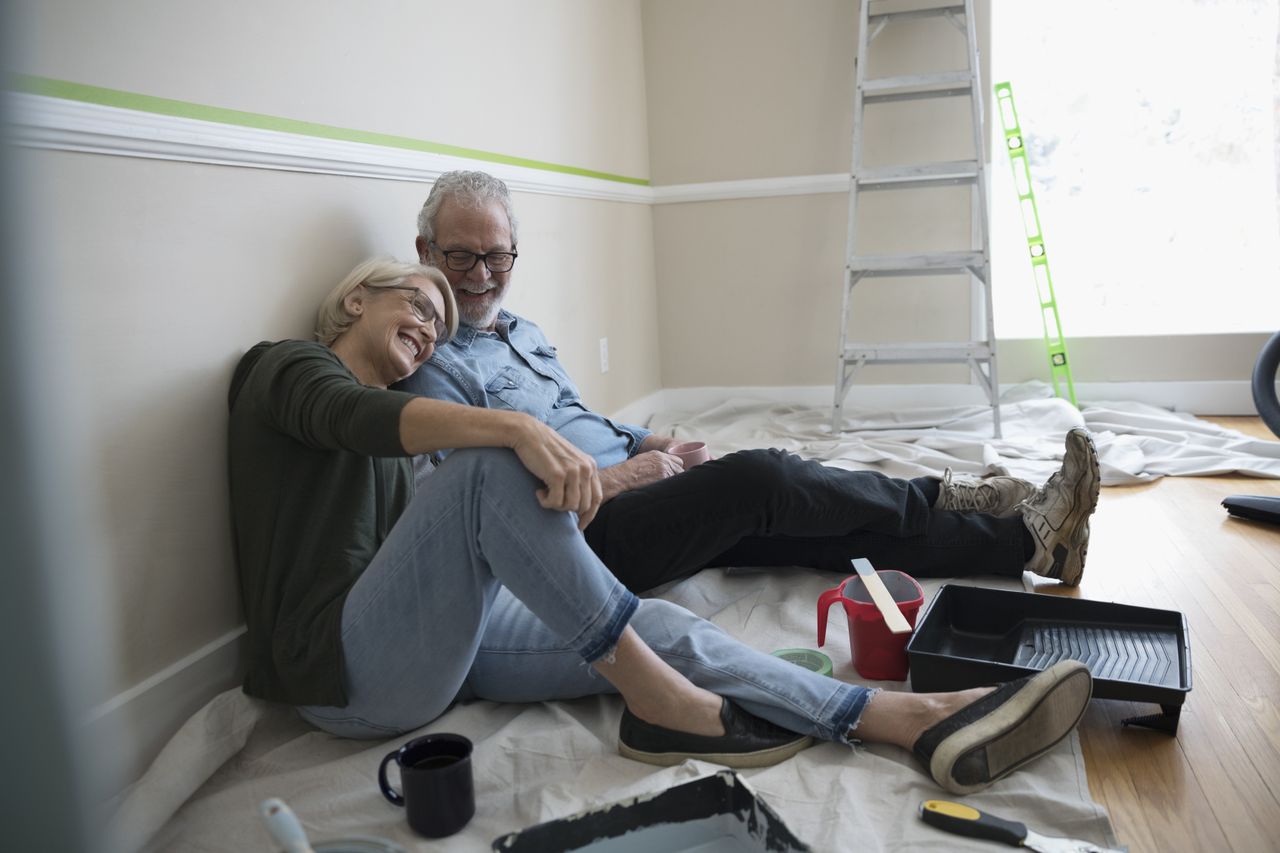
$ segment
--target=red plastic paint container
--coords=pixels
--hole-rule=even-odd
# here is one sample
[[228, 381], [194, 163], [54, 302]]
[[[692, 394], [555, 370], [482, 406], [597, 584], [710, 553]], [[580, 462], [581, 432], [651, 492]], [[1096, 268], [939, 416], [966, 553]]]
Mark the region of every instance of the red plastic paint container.
[[[907, 679], [909, 666], [906, 647], [912, 633], [892, 634], [860, 577], [854, 575], [847, 578], [837, 587], [823, 593], [818, 599], [818, 647], [824, 646], [829, 608], [838, 602], [843, 605], [847, 619], [853, 666], [861, 676], [868, 679], [901, 681]], [[923, 590], [915, 579], [901, 571], [877, 571], [906, 621], [914, 627], [917, 614], [923, 603]]]

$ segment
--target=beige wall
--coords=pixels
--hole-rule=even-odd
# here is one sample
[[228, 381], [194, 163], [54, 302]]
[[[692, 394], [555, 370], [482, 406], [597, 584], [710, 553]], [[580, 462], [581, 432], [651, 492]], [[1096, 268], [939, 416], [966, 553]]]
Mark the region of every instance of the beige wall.
[[823, 173], [845, 170], [851, 121], [849, 110], [831, 110], [831, 105], [852, 101], [856, 1], [844, 0], [802, 0], [793, 3], [770, 0], [643, 0], [643, 17], [652, 178], [656, 185]]
[[[843, 173], [849, 170], [858, 4], [832, 0], [788, 4], [759, 0], [711, 0], [690, 5], [673, 0], [645, 0], [644, 13], [647, 87], [653, 179], [658, 184]], [[834, 381], [848, 201], [841, 193], [656, 206], [654, 216], [664, 385], [815, 385]], [[959, 340], [968, 337], [969, 288], [963, 277], [867, 280], [854, 293], [851, 331], [864, 340]], [[968, 248], [970, 236], [968, 191], [943, 189], [863, 195], [859, 213], [860, 253]], [[865, 161], [871, 165], [972, 158], [972, 140], [966, 99], [869, 106], [865, 145]], [[965, 61], [963, 36], [942, 19], [918, 23], [916, 31], [887, 29], [874, 43], [869, 73], [875, 76], [961, 67]], [[869, 381], [965, 381], [964, 367], [877, 368], [864, 374]], [[687, 311], [691, 303], [715, 314], [706, 326]]]
[[[828, 0], [785, 3], [768, 0], [643, 0], [643, 20], [652, 177], [656, 185], [844, 173], [850, 169], [854, 61], [858, 3]], [[660, 205], [653, 208], [664, 387], [832, 384], [835, 377], [848, 197], [827, 194]], [[1211, 380], [1247, 380], [1264, 335], [1206, 335], [1069, 340], [1075, 382]], [[968, 337], [969, 290], [963, 278], [865, 280], [855, 288], [851, 309], [851, 339], [878, 341], [955, 341]], [[863, 194], [859, 211], [859, 252], [968, 248], [969, 225], [966, 201], [955, 189]], [[960, 98], [867, 107], [864, 162], [874, 165], [971, 158], [968, 100]], [[868, 74], [876, 76], [964, 67], [963, 36], [941, 18], [886, 28], [870, 48]], [[1049, 378], [1041, 341], [1000, 340], [1000, 381]], [[859, 383], [966, 382], [967, 370], [956, 366], [875, 367], [859, 373]], [[979, 50], [986, 56], [990, 2], [978, 0]], [[1070, 298], [1059, 282], [1059, 301]]]
[[639, 0], [599, 2], [592, 0], [469, 0], [461, 3], [444, 0], [369, 0], [356, 4], [286, 0], [201, 3], [190, 0], [129, 0], [117, 3], [86, 3], [79, 0], [29, 0], [34, 31], [33, 62], [27, 73], [203, 104], [420, 139], [636, 177], [649, 176]]
[[[308, 336], [317, 301], [355, 262], [372, 253], [412, 257], [416, 214], [430, 185], [54, 151], [26, 151], [21, 162], [45, 199], [30, 224], [52, 266], [45, 288], [60, 347], [75, 365], [75, 388], [64, 389], [73, 456], [84, 460], [76, 485], [88, 508], [92, 562], [81, 569], [102, 579], [115, 620], [117, 659], [98, 702], [131, 687], [238, 626], [240, 614], [230, 546], [225, 470], [226, 386], [237, 357], [257, 340]], [[642, 178], [648, 173], [639, 2], [392, 2], [381, 0], [355, 7], [294, 3], [174, 3], [86, 4], [55, 0], [30, 6], [35, 41], [27, 73], [205, 104], [417, 138]], [[521, 258], [508, 306], [533, 316], [556, 341], [589, 402], [608, 412], [659, 388], [651, 215], [647, 205], [519, 193]], [[612, 370], [599, 374], [597, 340], [609, 336]]]

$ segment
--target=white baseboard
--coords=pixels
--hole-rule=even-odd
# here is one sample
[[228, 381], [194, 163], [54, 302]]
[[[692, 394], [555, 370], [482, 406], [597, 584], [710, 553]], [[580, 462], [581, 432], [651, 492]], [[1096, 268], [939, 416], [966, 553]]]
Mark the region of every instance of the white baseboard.
[[[1089, 382], [1076, 384], [1077, 399], [1083, 405], [1090, 402], [1115, 401], [1141, 402], [1163, 408], [1209, 416], [1257, 415], [1249, 382], [1241, 380], [1182, 382]], [[613, 418], [625, 423], [644, 424], [658, 411], [701, 411], [733, 398], [751, 398], [802, 406], [831, 407], [834, 387], [823, 385], [775, 387], [751, 386], [716, 386], [662, 389], [633, 402], [614, 413]], [[979, 386], [960, 384], [878, 385], [854, 385], [845, 406], [862, 409], [889, 409], [984, 404], [985, 398]], [[1002, 394], [1018, 386], [1001, 385]]]
[[1078, 399], [1083, 402], [1125, 401], [1140, 402], [1172, 410], [1207, 416], [1256, 416], [1258, 412], [1253, 400], [1250, 381], [1244, 380], [1223, 380], [1219, 381], [1146, 382], [1079, 383], [1076, 387]]
[[[412, 146], [419, 140], [398, 140], [341, 128], [327, 128], [325, 135], [246, 125], [244, 116], [193, 104], [185, 105], [197, 115], [218, 114], [217, 121], [38, 94], [15, 92], [8, 94], [13, 113], [10, 140], [24, 147], [253, 168], [428, 183], [451, 169], [482, 169], [504, 180], [513, 191], [644, 204], [664, 204], [848, 192], [851, 177], [846, 173], [791, 176], [673, 185], [657, 187], [582, 173], [572, 167], [522, 165], [505, 156], [483, 152], [444, 154]], [[256, 116], [261, 122], [292, 127], [296, 123], [270, 116]]]
[[88, 712], [83, 721], [87, 742], [106, 745], [101, 751], [102, 767], [98, 768], [99, 798], [104, 800], [114, 796], [138, 779], [174, 733], [200, 708], [216, 695], [240, 683], [244, 671], [241, 639], [246, 629], [241, 625]]
[[668, 389], [660, 389], [630, 403], [625, 406], [610, 413], [609, 417], [621, 423], [628, 424], [645, 424], [657, 412], [668, 408], [667, 402]]
[[645, 204], [653, 203], [653, 191], [649, 186], [487, 159], [336, 138], [173, 115], [19, 92], [10, 94], [13, 116], [10, 138], [17, 145], [35, 148], [198, 163], [416, 182], [433, 182], [443, 171], [480, 168], [506, 181], [510, 190]]

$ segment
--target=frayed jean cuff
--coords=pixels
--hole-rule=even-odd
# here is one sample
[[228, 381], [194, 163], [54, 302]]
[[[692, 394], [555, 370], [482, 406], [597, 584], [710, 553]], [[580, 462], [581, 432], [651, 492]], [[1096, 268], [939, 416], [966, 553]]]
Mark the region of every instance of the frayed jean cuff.
[[836, 715], [838, 729], [835, 732], [837, 742], [850, 746], [860, 741], [856, 738], [851, 736], [855, 731], [868, 704], [875, 695], [882, 692], [882, 688], [870, 688], [855, 686], [849, 691], [849, 696]]
[[587, 643], [578, 649], [580, 655], [589, 664], [607, 656], [612, 656], [622, 634], [639, 605], [639, 599], [619, 582], [615, 587], [597, 622], [602, 624], [599, 629], [586, 632], [588, 636]]

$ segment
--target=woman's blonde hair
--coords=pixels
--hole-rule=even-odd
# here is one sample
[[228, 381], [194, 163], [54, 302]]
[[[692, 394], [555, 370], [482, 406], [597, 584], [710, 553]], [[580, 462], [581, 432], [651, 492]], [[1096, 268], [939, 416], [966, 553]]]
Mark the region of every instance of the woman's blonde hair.
[[374, 290], [400, 285], [413, 276], [425, 278], [438, 285], [444, 300], [446, 337], [435, 344], [441, 346], [457, 332], [458, 314], [455, 298], [446, 278], [439, 269], [421, 264], [404, 262], [391, 258], [372, 258], [357, 265], [321, 302], [317, 316], [315, 336], [323, 344], [330, 345], [353, 324], [356, 317], [347, 311], [345, 303], [347, 296], [362, 285]]

